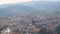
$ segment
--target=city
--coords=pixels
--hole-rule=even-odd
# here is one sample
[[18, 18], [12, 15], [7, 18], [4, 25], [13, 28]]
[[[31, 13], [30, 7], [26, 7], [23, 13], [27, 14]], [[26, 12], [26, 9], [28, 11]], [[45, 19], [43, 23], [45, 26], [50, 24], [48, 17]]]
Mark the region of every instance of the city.
[[[60, 34], [60, 1], [59, 0], [9, 0], [9, 1], [7, 0], [5, 1], [3, 0], [2, 1], [0, 0], [0, 34]], [[7, 1], [7, 2], [6, 1]]]

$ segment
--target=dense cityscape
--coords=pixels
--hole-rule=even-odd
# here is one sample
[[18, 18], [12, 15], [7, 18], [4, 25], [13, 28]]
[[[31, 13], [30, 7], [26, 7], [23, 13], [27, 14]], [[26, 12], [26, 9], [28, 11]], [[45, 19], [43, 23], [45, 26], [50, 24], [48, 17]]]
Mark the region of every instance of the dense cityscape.
[[25, 2], [13, 4], [8, 4], [0, 5], [0, 34], [60, 34], [60, 2], [54, 2], [40, 1], [32, 1], [28, 2]]
[[[12, 16], [6, 17], [8, 16], [2, 16], [1, 19], [3, 20], [0, 20], [0, 30], [1, 34], [59, 34], [60, 32], [60, 22], [59, 24], [60, 20], [59, 22], [60, 18], [60, 14], [57, 18], [57, 16], [53, 16], [50, 18], [47, 16], [43, 16], [37, 15], [33, 18], [29, 15], [20, 16], [22, 15], [18, 16], [20, 15], [16, 16]], [[7, 18], [7, 19], [6, 20], [6, 18]]]

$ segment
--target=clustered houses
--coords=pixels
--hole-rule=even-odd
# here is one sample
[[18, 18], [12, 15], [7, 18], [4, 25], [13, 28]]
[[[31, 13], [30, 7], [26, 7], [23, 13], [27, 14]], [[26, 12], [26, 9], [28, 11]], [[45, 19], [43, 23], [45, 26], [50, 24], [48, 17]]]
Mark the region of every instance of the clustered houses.
[[43, 24], [45, 25], [42, 25], [42, 27], [38, 28], [34, 25], [30, 24], [29, 26], [23, 25], [22, 24], [19, 28], [19, 25], [14, 24], [16, 25], [13, 24], [13, 25], [6, 28], [1, 31], [1, 34], [38, 34], [41, 29], [46, 27], [47, 32], [48, 34], [49, 29], [54, 31], [55, 27], [55, 25], [54, 27], [52, 23], [48, 24], [50, 25]]
[[[58, 20], [58, 22], [60, 22], [58, 19], [60, 18], [58, 18], [58, 19], [57, 18], [52, 20], [50, 19], [50, 20], [46, 20], [47, 19], [49, 18], [46, 16], [45, 17], [43, 16], [42, 17], [38, 15], [38, 16], [35, 17], [33, 19], [32, 18], [29, 18], [27, 17], [27, 18], [24, 18], [24, 19], [19, 17], [18, 18], [14, 17], [12, 18], [12, 17], [10, 17], [11, 18], [10, 20], [12, 21], [9, 21], [9, 23], [10, 25], [9, 25], [10, 26], [2, 30], [1, 32], [1, 34], [38, 34], [40, 30], [46, 27], [46, 29], [48, 34], [48, 31], [52, 30], [53, 31], [56, 32], [54, 31], [56, 27], [56, 23], [55, 23], [55, 20], [57, 22], [57, 20]], [[10, 22], [12, 22], [10, 23]], [[56, 20], [57, 19], [57, 20]], [[45, 20], [46, 20], [46, 21]], [[53, 22], [54, 21], [54, 22]], [[7, 22], [8, 23], [8, 22]], [[46, 23], [46, 24], [45, 23]]]
[[11, 31], [10, 27], [6, 27], [8, 28], [2, 30], [1, 33], [2, 34], [7, 34], [11, 33], [12, 29]]
[[17, 25], [13, 25], [12, 27], [7, 27], [7, 28], [2, 30], [1, 33], [2, 34], [31, 34], [39, 31], [40, 29], [41, 28], [37, 28], [33, 25], [30, 27], [26, 27], [24, 24], [21, 28], [20, 26], [21, 29], [19, 29]]

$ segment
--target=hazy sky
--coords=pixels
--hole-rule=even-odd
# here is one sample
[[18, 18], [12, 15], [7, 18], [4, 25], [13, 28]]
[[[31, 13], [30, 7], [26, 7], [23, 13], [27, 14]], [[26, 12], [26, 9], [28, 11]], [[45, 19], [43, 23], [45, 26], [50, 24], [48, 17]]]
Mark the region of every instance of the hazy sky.
[[32, 0], [0, 0], [0, 4], [5, 4], [12, 3], [21, 2], [25, 2], [30, 1]]
[[[33, 1], [38, 1], [36, 0], [0, 0], [0, 4], [6, 4], [11, 3], [22, 2]], [[37, 0], [40, 1], [60, 1], [60, 0]]]

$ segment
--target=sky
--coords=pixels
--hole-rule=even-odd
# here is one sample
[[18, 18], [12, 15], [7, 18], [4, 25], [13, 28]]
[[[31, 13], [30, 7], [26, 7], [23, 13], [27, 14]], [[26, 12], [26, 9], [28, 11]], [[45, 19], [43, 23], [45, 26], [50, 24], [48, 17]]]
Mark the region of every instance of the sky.
[[0, 0], [0, 4], [7, 4], [12, 3], [23, 2], [34, 1], [60, 1], [60, 0]]
[[12, 3], [23, 2], [27, 2], [32, 0], [0, 0], [0, 4], [5, 4]]

